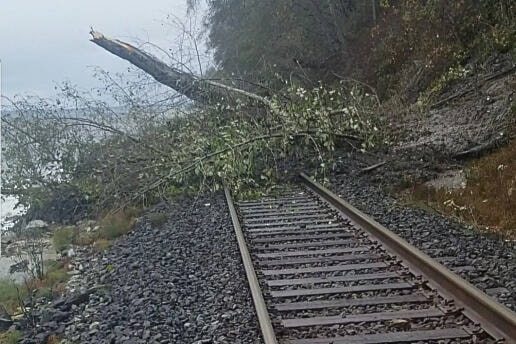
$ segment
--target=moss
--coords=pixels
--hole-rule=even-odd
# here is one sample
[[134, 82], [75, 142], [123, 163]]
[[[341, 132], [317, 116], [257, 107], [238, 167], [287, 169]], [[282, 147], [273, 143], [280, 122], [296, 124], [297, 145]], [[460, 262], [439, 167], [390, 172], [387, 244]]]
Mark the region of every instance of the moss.
[[169, 216], [165, 213], [154, 213], [149, 216], [150, 220], [151, 223], [153, 227], [157, 227], [162, 225], [167, 221]]

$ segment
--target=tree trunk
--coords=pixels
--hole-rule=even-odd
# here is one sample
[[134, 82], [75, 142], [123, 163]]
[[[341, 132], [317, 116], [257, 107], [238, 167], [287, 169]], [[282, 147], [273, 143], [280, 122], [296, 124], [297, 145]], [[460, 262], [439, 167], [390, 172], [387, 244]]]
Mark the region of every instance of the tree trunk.
[[92, 29], [90, 33], [92, 37], [91, 41], [115, 55], [127, 61], [146, 72], [159, 82], [173, 89], [183, 95], [196, 102], [204, 104], [226, 103], [234, 101], [236, 97], [244, 97], [256, 100], [268, 106], [272, 105], [267, 99], [255, 94], [223, 84], [209, 80], [203, 80], [194, 75], [170, 66], [161, 61], [155, 57], [129, 44], [116, 39], [111, 39]]

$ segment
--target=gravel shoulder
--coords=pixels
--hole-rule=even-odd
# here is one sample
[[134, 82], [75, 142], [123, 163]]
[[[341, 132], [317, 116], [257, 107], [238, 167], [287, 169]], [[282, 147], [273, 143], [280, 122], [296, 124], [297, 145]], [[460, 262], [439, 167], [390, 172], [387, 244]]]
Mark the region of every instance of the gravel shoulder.
[[405, 206], [363, 177], [349, 174], [331, 178], [331, 189], [343, 198], [385, 226], [448, 267], [459, 267], [464, 266], [473, 267], [459, 272], [460, 275], [471, 283], [511, 309], [516, 312], [516, 243], [504, 241], [483, 235], [461, 224], [437, 214], [426, 211], [422, 209]]
[[[81, 273], [70, 281], [72, 295], [94, 289], [85, 303], [76, 302], [70, 307], [63, 307], [63, 300], [56, 300], [44, 319], [40, 320], [39, 334], [32, 334], [24, 343], [34, 343], [44, 339], [46, 333], [59, 333], [71, 343], [227, 343], [258, 344], [262, 342], [244, 272], [224, 197], [219, 194], [195, 200], [187, 199], [177, 204], [156, 206], [151, 212], [159, 212], [170, 214], [168, 222], [153, 229], [147, 213], [135, 228], [125, 237], [119, 239], [107, 250], [101, 253], [80, 252], [73, 263]], [[53, 316], [60, 314], [61, 318], [59, 329]]]

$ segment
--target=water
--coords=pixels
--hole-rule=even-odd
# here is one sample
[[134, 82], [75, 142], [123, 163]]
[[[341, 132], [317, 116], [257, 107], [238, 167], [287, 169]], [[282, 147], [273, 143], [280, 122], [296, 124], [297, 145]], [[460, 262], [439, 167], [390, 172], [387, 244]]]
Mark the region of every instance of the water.
[[8, 218], [13, 217], [11, 216], [19, 215], [23, 213], [23, 208], [19, 207], [15, 209], [15, 206], [17, 202], [16, 198], [12, 196], [8, 196], [4, 197], [3, 194], [0, 203], [0, 225], [1, 225], [0, 229], [2, 233], [6, 230], [12, 227], [13, 223]]

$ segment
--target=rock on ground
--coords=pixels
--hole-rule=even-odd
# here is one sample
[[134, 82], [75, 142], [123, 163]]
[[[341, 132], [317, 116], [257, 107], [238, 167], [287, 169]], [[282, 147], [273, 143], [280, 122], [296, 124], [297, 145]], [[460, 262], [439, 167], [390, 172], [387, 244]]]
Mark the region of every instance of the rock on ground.
[[[37, 342], [34, 338], [40, 339], [56, 330], [62, 332], [59, 336], [75, 343], [237, 343], [248, 344], [261, 343], [258, 325], [246, 279], [224, 198], [221, 194], [196, 200], [183, 200], [180, 204], [168, 205], [162, 204], [153, 210], [170, 214], [169, 220], [157, 228], [152, 228], [151, 222], [145, 218], [125, 237], [118, 240], [105, 252], [96, 254], [79, 252], [74, 264], [83, 267], [82, 274], [74, 276], [71, 283], [77, 293], [96, 286], [89, 296], [74, 303], [64, 300], [57, 300], [41, 324], [39, 332], [24, 343]], [[66, 328], [58, 329], [64, 323]]]

